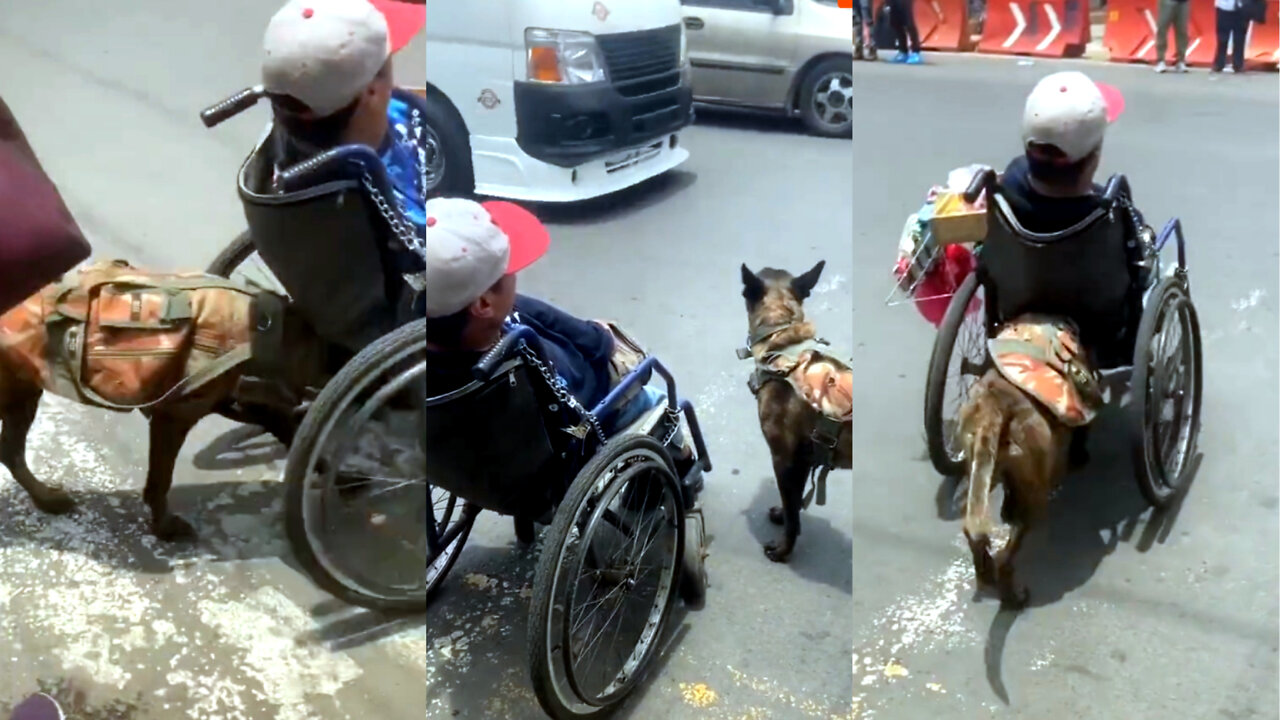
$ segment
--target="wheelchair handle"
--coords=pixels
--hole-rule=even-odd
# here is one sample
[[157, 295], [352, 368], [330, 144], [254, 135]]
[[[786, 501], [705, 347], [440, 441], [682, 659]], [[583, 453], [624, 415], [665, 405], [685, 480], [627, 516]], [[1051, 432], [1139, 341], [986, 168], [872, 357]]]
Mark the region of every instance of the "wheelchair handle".
[[997, 173], [993, 168], [987, 167], [975, 174], [970, 183], [963, 196], [964, 201], [970, 205], [974, 203], [981, 197], [983, 193], [989, 190], [994, 191], [997, 184]]
[[532, 329], [526, 326], [518, 326], [507, 334], [477, 362], [472, 371], [473, 378], [484, 383], [491, 380], [496, 369], [510, 354], [512, 350], [522, 342], [526, 343], [535, 354], [542, 356], [542, 344], [541, 340]]
[[1109, 179], [1102, 196], [1103, 201], [1108, 205], [1110, 205], [1117, 201], [1120, 197], [1130, 197], [1130, 186], [1126, 176], [1118, 172]]
[[331, 149], [281, 171], [280, 176], [281, 185], [286, 192], [307, 186], [313, 176], [332, 170], [348, 162], [354, 163], [370, 175], [385, 197], [390, 191], [385, 180], [385, 173], [382, 162], [374, 150], [366, 145], [353, 144]]
[[200, 115], [202, 123], [208, 128], [212, 128], [254, 106], [266, 93], [264, 86], [257, 85], [250, 88], [245, 89], [226, 99], [204, 110]]

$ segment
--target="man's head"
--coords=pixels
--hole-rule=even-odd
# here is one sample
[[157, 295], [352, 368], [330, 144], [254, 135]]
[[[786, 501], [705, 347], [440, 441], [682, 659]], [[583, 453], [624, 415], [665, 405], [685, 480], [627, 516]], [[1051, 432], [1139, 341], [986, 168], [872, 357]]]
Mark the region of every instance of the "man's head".
[[1087, 192], [1099, 165], [1102, 146], [1108, 124], [1118, 117], [1123, 108], [1123, 99], [1114, 88], [1094, 82], [1081, 72], [1071, 71], [1051, 74], [1040, 81], [1027, 98], [1022, 124], [1022, 138], [1032, 177], [1042, 183], [1060, 190]]
[[345, 143], [364, 143], [376, 148], [381, 144], [387, 131], [386, 115], [393, 85], [390, 58], [392, 49], [386, 17], [368, 0], [291, 0], [271, 18], [264, 36], [263, 84], [271, 95], [275, 118], [291, 136], [323, 148]]
[[515, 274], [544, 255], [550, 243], [548, 231], [532, 214], [516, 205], [505, 202], [478, 203], [459, 198], [432, 198], [426, 202], [426, 306], [428, 343], [444, 349], [484, 349], [500, 335], [502, 324], [514, 306], [516, 286]]

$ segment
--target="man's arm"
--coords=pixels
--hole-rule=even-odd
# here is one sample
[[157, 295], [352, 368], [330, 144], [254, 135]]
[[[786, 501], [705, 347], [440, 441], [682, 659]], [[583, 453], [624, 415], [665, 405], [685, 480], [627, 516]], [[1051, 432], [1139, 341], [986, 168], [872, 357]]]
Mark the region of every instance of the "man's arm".
[[556, 333], [572, 343], [588, 361], [607, 361], [613, 353], [613, 336], [603, 327], [597, 323], [577, 318], [543, 301], [519, 293], [516, 299], [515, 310], [532, 318], [549, 331]]

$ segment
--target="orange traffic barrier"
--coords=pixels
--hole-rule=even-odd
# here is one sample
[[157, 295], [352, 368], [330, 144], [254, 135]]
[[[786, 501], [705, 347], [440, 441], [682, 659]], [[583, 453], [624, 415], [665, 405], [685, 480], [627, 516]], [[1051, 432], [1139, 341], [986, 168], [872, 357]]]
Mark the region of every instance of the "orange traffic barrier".
[[[1158, 13], [1156, 0], [1109, 0], [1104, 43], [1113, 62], [1135, 62], [1154, 63]], [[1187, 65], [1199, 67], [1211, 67], [1216, 46], [1216, 16], [1213, 0], [1187, 0], [1189, 4]], [[1280, 47], [1279, 19], [1276, 12], [1280, 2], [1269, 1], [1266, 8], [1267, 22], [1263, 24], [1251, 23], [1246, 40], [1246, 66], [1251, 69], [1275, 68]], [[1172, 60], [1175, 49], [1172, 27], [1167, 40], [1167, 61]]]
[[[939, 51], [964, 51], [973, 48], [969, 36], [969, 7], [968, 0], [913, 0], [913, 12], [923, 49]], [[872, 9], [872, 16], [877, 17], [884, 0], [873, 0]]]
[[987, 15], [977, 49], [981, 53], [1028, 55], [1043, 57], [1080, 57], [1091, 38], [1088, 0], [991, 0], [987, 7]]

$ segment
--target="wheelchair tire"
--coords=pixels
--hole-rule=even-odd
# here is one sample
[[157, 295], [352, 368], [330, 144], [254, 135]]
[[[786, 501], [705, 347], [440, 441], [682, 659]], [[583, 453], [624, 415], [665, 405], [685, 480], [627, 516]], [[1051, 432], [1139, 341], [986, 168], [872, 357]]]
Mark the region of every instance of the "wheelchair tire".
[[[678, 589], [685, 544], [685, 523], [674, 520], [684, 518], [683, 499], [672, 461], [659, 442], [643, 434], [617, 437], [600, 448], [576, 477], [557, 510], [554, 521], [544, 537], [543, 551], [537, 566], [529, 614], [527, 648], [533, 687], [541, 707], [553, 720], [575, 720], [601, 717], [613, 711], [643, 678], [664, 635]], [[675, 533], [665, 584], [660, 578], [657, 597], [637, 644], [624, 660], [635, 665], [618, 673], [606, 687], [603, 697], [587, 698], [571, 664], [574, 612], [577, 580], [562, 578], [562, 569], [584, 565], [593, 537], [594, 519], [602, 523], [612, 501], [624, 493], [623, 485], [642, 469], [656, 474], [675, 514], [669, 526]], [[631, 462], [605, 484], [601, 479], [627, 462]]]
[[681, 599], [689, 609], [700, 609], [704, 607], [707, 589], [709, 585], [706, 567], [705, 532], [705, 521], [700, 510], [685, 513], [685, 527], [679, 589]]
[[[1198, 316], [1191, 301], [1188, 286], [1181, 277], [1165, 277], [1149, 297], [1139, 325], [1130, 392], [1131, 447], [1135, 473], [1141, 492], [1154, 507], [1162, 509], [1171, 505], [1186, 488], [1194, 468], [1194, 458], [1200, 425], [1202, 398], [1202, 348]], [[1180, 402], [1178, 397], [1152, 397], [1152, 383], [1166, 380], [1166, 373], [1152, 367], [1156, 340], [1170, 311], [1176, 313], [1181, 332], [1178, 350], [1182, 364], [1182, 376], [1178, 388], [1166, 388], [1181, 395]], [[1180, 420], [1176, 438], [1182, 456], [1172, 474], [1163, 459], [1158, 459], [1165, 451], [1155, 436], [1153, 412], [1162, 413], [1166, 402], [1177, 406]]]
[[[929, 457], [936, 471], [945, 477], [959, 477], [965, 473], [964, 458], [958, 451], [954, 452], [950, 449], [952, 442], [943, 413], [947, 394], [948, 373], [960, 328], [966, 319], [966, 312], [979, 287], [977, 273], [970, 273], [953, 295], [936, 335], [930, 358], [925, 391], [924, 424]], [[986, 351], [984, 347], [983, 358], [985, 363]]]
[[[454, 107], [444, 97], [428, 92], [425, 101], [425, 128], [428, 153], [434, 153], [434, 157], [427, 157], [425, 194], [427, 198], [440, 196], [457, 197], [470, 197], [474, 192], [475, 183], [468, 130]], [[432, 176], [433, 168], [438, 176], [433, 182]]]
[[234, 270], [246, 261], [256, 251], [250, 231], [246, 230], [239, 235], [225, 248], [219, 253], [206, 269], [206, 273], [220, 277], [229, 279]]
[[[380, 611], [425, 611], [429, 589], [424, 581], [423, 588], [399, 594], [379, 592], [338, 576], [321, 558], [313, 545], [307, 522], [307, 490], [313, 456], [327, 438], [331, 424], [351, 394], [376, 379], [384, 370], [387, 358], [413, 353], [419, 345], [425, 350], [425, 337], [419, 324], [410, 323], [372, 343], [344, 366], [328, 383], [309, 409], [297, 433], [286, 464], [286, 529], [294, 555], [314, 582], [329, 593], [351, 604]], [[450, 550], [456, 554], [469, 533], [472, 517], [467, 518], [458, 544]], [[443, 579], [444, 573], [439, 573], [433, 586]], [[451, 567], [453, 558], [446, 563]]]

